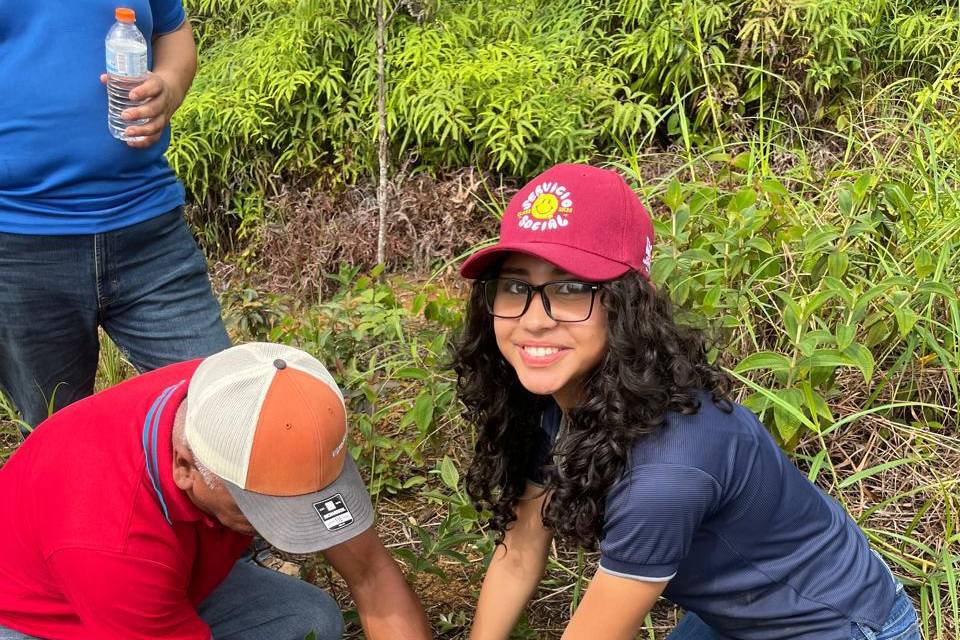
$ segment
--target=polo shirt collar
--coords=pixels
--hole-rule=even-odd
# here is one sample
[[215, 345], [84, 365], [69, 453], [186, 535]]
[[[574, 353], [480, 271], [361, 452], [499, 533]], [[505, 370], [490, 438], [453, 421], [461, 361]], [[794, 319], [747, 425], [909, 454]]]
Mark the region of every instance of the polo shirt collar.
[[190, 499], [187, 494], [174, 483], [172, 470], [173, 458], [172, 438], [175, 414], [186, 396], [189, 383], [189, 379], [183, 379], [164, 389], [151, 403], [150, 408], [144, 419], [142, 438], [148, 483], [168, 523], [179, 522], [202, 522], [210, 526], [220, 526], [196, 506]]

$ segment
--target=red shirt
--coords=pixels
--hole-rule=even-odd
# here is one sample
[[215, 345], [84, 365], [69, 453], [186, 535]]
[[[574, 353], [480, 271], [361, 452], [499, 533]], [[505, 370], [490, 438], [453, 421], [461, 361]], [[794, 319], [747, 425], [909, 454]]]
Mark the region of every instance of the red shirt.
[[172, 432], [174, 415], [201, 360], [171, 365], [139, 376], [67, 407], [43, 422], [0, 470], [0, 624], [30, 635], [60, 640], [143, 639], [210, 640], [210, 629], [196, 614], [196, 606], [225, 578], [251, 539], [226, 528], [202, 513], [172, 481]]

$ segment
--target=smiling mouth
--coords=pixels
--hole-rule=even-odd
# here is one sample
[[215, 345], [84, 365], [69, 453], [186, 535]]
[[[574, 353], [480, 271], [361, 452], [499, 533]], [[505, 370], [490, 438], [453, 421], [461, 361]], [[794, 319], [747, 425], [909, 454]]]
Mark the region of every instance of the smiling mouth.
[[556, 346], [530, 345], [518, 344], [517, 349], [525, 365], [529, 367], [547, 367], [552, 365], [563, 358], [570, 350], [570, 348]]
[[562, 350], [558, 347], [525, 346], [521, 346], [521, 349], [528, 355], [538, 358], [548, 357], [557, 354]]

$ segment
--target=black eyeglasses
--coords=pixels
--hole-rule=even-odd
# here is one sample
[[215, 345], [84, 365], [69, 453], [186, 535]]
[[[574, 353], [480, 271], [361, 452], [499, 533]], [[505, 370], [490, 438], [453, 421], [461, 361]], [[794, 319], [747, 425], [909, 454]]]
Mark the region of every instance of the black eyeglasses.
[[519, 318], [528, 310], [534, 294], [539, 293], [546, 313], [550, 318], [558, 322], [578, 322], [586, 320], [590, 317], [596, 294], [600, 287], [597, 283], [567, 280], [547, 282], [536, 286], [522, 280], [510, 278], [495, 278], [482, 281], [485, 304], [489, 313], [495, 317], [507, 319]]

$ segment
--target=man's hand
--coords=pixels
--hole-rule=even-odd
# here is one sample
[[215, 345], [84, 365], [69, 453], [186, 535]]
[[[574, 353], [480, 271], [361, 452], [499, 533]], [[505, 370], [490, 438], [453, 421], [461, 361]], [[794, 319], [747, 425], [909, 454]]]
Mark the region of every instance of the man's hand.
[[[195, 75], [197, 64], [196, 49], [189, 20], [185, 20], [176, 30], [153, 38], [154, 71], [149, 72], [145, 81], [130, 91], [130, 99], [136, 101], [147, 100], [142, 106], [126, 109], [121, 115], [124, 120], [131, 121], [148, 117], [150, 121], [142, 125], [128, 127], [125, 131], [128, 147], [145, 148], [154, 144], [160, 139], [174, 112], [179, 108], [185, 97]], [[107, 74], [101, 74], [100, 81], [105, 84], [109, 81]]]
[[374, 529], [370, 528], [357, 536], [323, 552], [326, 559], [345, 580], [353, 596], [366, 636], [369, 640], [429, 640], [432, 636], [422, 606], [404, 579], [398, 566], [379, 539]]
[[[158, 141], [182, 98], [178, 99], [162, 76], [153, 72], [148, 72], [147, 80], [130, 91], [130, 101], [147, 101], [142, 106], [125, 109], [120, 116], [127, 121], [146, 119], [150, 120], [142, 125], [128, 127], [125, 131], [127, 145], [136, 148], [147, 148]], [[102, 74], [100, 79], [105, 85], [108, 81], [108, 74]]]

